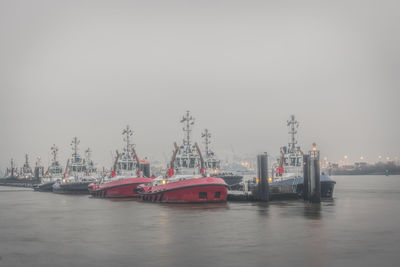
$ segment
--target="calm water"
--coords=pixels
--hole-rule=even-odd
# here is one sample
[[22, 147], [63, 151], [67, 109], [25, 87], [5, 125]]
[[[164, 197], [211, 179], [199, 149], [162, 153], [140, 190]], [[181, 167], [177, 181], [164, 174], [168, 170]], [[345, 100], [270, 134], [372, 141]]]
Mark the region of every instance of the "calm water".
[[312, 205], [298, 201], [283, 201], [266, 204], [248, 203], [231, 203], [214, 205], [176, 205], [145, 203], [138, 201], [114, 201], [102, 199], [92, 199], [87, 196], [71, 196], [42, 193], [16, 188], [0, 187], [0, 266], [227, 266], [386, 266], [400, 266], [400, 176], [373, 176], [345, 177], [333, 177], [338, 182], [333, 200], [317, 205]]

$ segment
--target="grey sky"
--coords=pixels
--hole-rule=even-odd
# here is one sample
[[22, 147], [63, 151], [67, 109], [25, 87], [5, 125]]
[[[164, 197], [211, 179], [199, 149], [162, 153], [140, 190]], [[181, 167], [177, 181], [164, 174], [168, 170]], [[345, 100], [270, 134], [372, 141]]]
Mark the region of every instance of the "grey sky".
[[368, 160], [375, 161], [378, 155], [394, 157], [400, 155], [400, 130], [399, 119], [400, 21], [398, 1], [52, 1], [10, 1], [0, 0], [0, 170], [8, 166], [11, 156], [21, 165], [25, 153], [41, 155], [47, 165], [51, 145], [55, 143], [59, 148], [63, 164], [71, 151], [69, 145], [74, 135], [81, 139], [81, 151], [88, 146], [92, 147], [94, 160], [107, 166], [111, 164], [110, 152], [122, 147], [121, 131], [128, 123], [134, 130], [138, 154], [156, 159], [170, 158], [173, 142], [183, 139], [179, 120], [186, 110], [190, 109], [196, 119], [194, 135], [199, 142], [201, 130], [208, 127], [213, 135], [213, 146], [218, 154], [225, 155], [234, 148], [235, 152], [252, 155], [263, 151], [278, 154], [280, 146], [288, 142], [286, 122], [290, 114], [295, 114], [300, 122], [299, 137], [300, 144], [306, 151], [314, 140], [329, 159], [338, 161], [346, 154], [355, 159], [363, 155]]

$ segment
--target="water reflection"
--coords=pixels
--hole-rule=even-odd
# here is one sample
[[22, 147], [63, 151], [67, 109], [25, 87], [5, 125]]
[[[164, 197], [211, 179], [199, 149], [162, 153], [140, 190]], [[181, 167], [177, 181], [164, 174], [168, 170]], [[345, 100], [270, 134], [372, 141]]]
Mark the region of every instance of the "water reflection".
[[317, 219], [321, 219], [321, 203], [305, 203], [303, 210], [303, 214], [305, 218], [310, 219], [316, 220]]
[[[100, 198], [101, 199], [106, 201], [119, 202], [137, 202], [142, 201], [138, 198]], [[99, 199], [99, 198], [89, 197], [92, 199]]]
[[184, 203], [186, 204], [174, 203], [153, 203], [151, 204], [158, 205], [159, 205], [166, 208], [176, 210], [181, 210], [202, 211], [217, 211], [229, 209], [229, 205], [226, 203], [209, 203], [199, 204], [201, 203], [196, 204], [192, 204]]
[[255, 202], [257, 203], [252, 206], [256, 206], [257, 207], [257, 211], [258, 215], [265, 216], [269, 216], [269, 211], [270, 203], [268, 202]]
[[[235, 202], [208, 204], [170, 204], [142, 202], [136, 199], [91, 199], [87, 196], [70, 196], [32, 192], [0, 192], [0, 253], [2, 266], [85, 266], [90, 267], [143, 265], [152, 266], [281, 266], [377, 266], [383, 262], [389, 266], [398, 266], [398, 245], [400, 238], [400, 194], [386, 194], [390, 190], [400, 187], [400, 175], [390, 180], [385, 177], [352, 177], [334, 178], [338, 183], [333, 200], [325, 200], [320, 204], [313, 204], [299, 200], [263, 202]], [[356, 193], [345, 188], [359, 188]], [[364, 188], [366, 182], [372, 185]], [[381, 183], [384, 178], [387, 184]]]

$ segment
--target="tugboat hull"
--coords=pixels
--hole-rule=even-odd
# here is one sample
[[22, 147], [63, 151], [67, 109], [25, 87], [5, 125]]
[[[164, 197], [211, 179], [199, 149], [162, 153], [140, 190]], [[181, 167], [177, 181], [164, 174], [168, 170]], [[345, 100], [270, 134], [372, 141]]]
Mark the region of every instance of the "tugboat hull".
[[[272, 194], [277, 193], [295, 193], [300, 197], [304, 196], [303, 195], [303, 178], [301, 177], [296, 177], [298, 178], [293, 178], [282, 181], [276, 182], [274, 182], [270, 184], [271, 192]], [[326, 175], [321, 175], [320, 179], [321, 189], [321, 197], [324, 198], [331, 198], [333, 197], [334, 187], [336, 183], [336, 182]]]
[[228, 186], [230, 190], [239, 190], [241, 186], [241, 183], [243, 179], [243, 176], [231, 174], [229, 173], [223, 173], [215, 176], [216, 177], [221, 178], [225, 181]]
[[[321, 198], [333, 198], [333, 193], [336, 182], [332, 181], [321, 181]], [[303, 192], [303, 184], [299, 184], [298, 186], [297, 184], [296, 193], [297, 193], [302, 196]]]
[[21, 179], [14, 177], [9, 177], [7, 178], [0, 178], [0, 186], [4, 186], [23, 187], [33, 187], [39, 183], [40, 181], [37, 179]]
[[53, 186], [53, 191], [54, 193], [69, 194], [89, 194], [88, 185], [93, 182], [89, 181], [86, 181], [88, 182], [73, 182], [64, 184], [56, 183]]
[[34, 187], [34, 190], [40, 192], [52, 192], [53, 190], [53, 185], [56, 183], [54, 182], [49, 182], [41, 184], [40, 184]]
[[167, 183], [162, 185], [149, 187], [139, 192], [143, 201], [169, 203], [205, 203], [226, 202], [227, 198], [227, 185], [221, 178], [209, 177], [204, 177], [200, 178], [196, 178]]
[[137, 187], [141, 184], [149, 183], [153, 182], [151, 178], [140, 177], [138, 178], [131, 178], [121, 179], [116, 181], [112, 181], [107, 183], [98, 185], [99, 184], [93, 184], [89, 185], [89, 189], [90, 193], [93, 197], [106, 198], [139, 198], [140, 196], [137, 191]]

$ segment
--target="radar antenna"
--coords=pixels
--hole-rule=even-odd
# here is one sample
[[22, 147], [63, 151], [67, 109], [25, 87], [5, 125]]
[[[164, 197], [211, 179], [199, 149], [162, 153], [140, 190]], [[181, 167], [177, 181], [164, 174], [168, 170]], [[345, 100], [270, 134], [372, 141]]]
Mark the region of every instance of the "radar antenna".
[[209, 144], [211, 144], [211, 141], [208, 139], [211, 138], [211, 134], [209, 133], [208, 129], [205, 129], [201, 136], [203, 139], [204, 137], [205, 151], [205, 157], [208, 158], [210, 156], [211, 152], [209, 149]]
[[78, 153], [77, 155], [78, 150], [78, 146], [80, 142], [77, 137], [74, 137], [71, 143], [71, 146], [74, 152], [72, 156], [74, 160], [74, 162], [78, 162]]
[[55, 144], [53, 144], [53, 146], [51, 148], [51, 153], [53, 157], [53, 162], [55, 163], [57, 160], [58, 146], [57, 148]]
[[295, 116], [293, 115], [291, 115], [290, 120], [287, 121], [287, 125], [289, 128], [289, 132], [291, 139], [288, 146], [288, 152], [291, 153], [295, 153], [296, 149], [297, 140], [295, 138], [296, 133], [297, 135], [297, 130], [299, 126], [299, 124], [297, 120], [295, 120]]
[[128, 124], [124, 130], [123, 129], [122, 135], [124, 135], [124, 138], [123, 139], [126, 143], [126, 147], [125, 149], [126, 153], [130, 154], [131, 148], [130, 138], [133, 134], [133, 132], [130, 128]]
[[29, 165], [29, 161], [28, 154], [25, 154], [25, 166], [28, 167]]
[[184, 123], [185, 123], [185, 126], [183, 127], [183, 131], [186, 132], [186, 139], [183, 140], [184, 145], [185, 147], [186, 153], [190, 153], [191, 146], [191, 142], [190, 137], [191, 137], [191, 133], [195, 120], [190, 114], [190, 111], [186, 111], [186, 116], [183, 116], [182, 120], [179, 122]]

